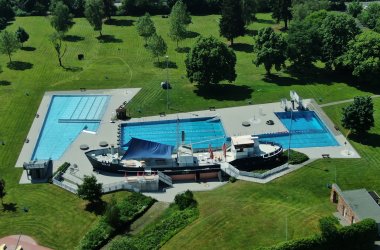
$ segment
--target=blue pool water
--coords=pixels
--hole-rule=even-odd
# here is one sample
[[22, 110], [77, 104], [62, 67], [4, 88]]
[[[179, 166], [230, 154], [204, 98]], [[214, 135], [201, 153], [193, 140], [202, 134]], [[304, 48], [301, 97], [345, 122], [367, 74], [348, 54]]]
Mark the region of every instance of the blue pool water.
[[68, 147], [75, 139], [83, 129], [96, 132], [109, 100], [109, 96], [103, 95], [57, 95], [52, 97], [48, 111], [36, 145], [32, 156], [32, 160], [39, 159], [39, 160], [48, 159], [56, 160], [60, 158]]
[[[290, 112], [280, 112], [276, 113], [277, 116], [288, 130], [291, 131], [290, 142], [290, 148], [324, 147], [329, 146], [338, 146], [338, 144], [334, 137], [323, 123], [316, 114], [312, 111], [301, 111], [299, 112], [293, 112], [293, 114]], [[265, 141], [270, 141], [279, 143], [285, 148], [289, 148], [289, 133], [277, 133], [273, 134], [269, 134], [259, 135], [260, 140]]]
[[226, 137], [224, 129], [219, 119], [212, 119], [210, 116], [205, 118], [175, 120], [147, 122], [126, 123], [121, 126], [121, 139], [122, 145], [127, 144], [132, 137], [156, 142], [174, 146], [181, 141], [181, 131], [185, 131], [185, 144], [192, 144], [193, 148], [198, 149], [207, 149], [210, 143], [213, 148], [221, 148], [224, 142], [226, 142]]

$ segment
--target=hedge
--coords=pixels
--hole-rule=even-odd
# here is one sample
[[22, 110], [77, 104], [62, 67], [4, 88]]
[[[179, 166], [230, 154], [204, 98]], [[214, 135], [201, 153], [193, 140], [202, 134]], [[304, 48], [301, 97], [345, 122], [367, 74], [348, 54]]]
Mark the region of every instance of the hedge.
[[[377, 238], [377, 224], [374, 220], [370, 219], [366, 219], [350, 226], [340, 228], [335, 231], [334, 234], [329, 234], [328, 238], [319, 235], [311, 237], [288, 241], [268, 248], [263, 248], [261, 249], [274, 250], [320, 250], [324, 249], [345, 250], [362, 250], [373, 249], [374, 242]], [[324, 222], [328, 222], [325, 219]]]
[[139, 193], [133, 193], [115, 205], [120, 209], [120, 219], [119, 227], [115, 228], [108, 224], [106, 220], [105, 216], [102, 216], [99, 222], [92, 228], [87, 232], [81, 240], [77, 249], [84, 250], [99, 249], [103, 246], [114, 236], [120, 231], [124, 228], [128, 226], [135, 220], [139, 217], [146, 212], [146, 211], [155, 201], [154, 199], [145, 196]]
[[[296, 164], [300, 164], [309, 160], [309, 158], [306, 154], [290, 149], [289, 160], [289, 164], [296, 165]], [[288, 156], [288, 152], [287, 150], [282, 154], [286, 157]]]

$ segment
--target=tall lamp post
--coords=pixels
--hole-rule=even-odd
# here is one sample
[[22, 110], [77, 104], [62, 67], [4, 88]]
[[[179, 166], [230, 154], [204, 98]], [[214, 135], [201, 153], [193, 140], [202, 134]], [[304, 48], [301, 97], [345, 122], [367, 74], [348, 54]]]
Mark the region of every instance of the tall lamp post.
[[287, 165], [289, 165], [290, 155], [290, 149], [291, 141], [292, 125], [292, 121], [293, 113], [292, 106], [290, 110], [291, 110], [290, 124], [289, 135], [288, 150], [288, 161]]
[[169, 61], [168, 60], [169, 56], [167, 55], [165, 56], [166, 60], [166, 84], [167, 100], [167, 110], [169, 110], [169, 80], [168, 65]]

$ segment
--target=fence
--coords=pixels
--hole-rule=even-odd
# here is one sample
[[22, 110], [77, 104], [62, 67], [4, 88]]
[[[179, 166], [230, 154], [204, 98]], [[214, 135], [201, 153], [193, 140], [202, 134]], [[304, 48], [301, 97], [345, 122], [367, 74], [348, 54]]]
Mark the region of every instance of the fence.
[[118, 182], [112, 183], [103, 185], [102, 191], [103, 193], [107, 193], [119, 190], [126, 190], [138, 192], [140, 191], [139, 189], [129, 184], [124, 181], [120, 181]]
[[77, 194], [77, 188], [72, 187], [62, 182], [57, 180], [54, 177], [52, 180], [54, 185], [56, 185], [66, 190], [75, 194]]
[[226, 173], [231, 176], [235, 177], [242, 176], [251, 177], [255, 178], [264, 179], [267, 177], [272, 175], [283, 171], [287, 169], [288, 169], [288, 165], [286, 164], [283, 165], [267, 171], [263, 173], [255, 173], [243, 171], [239, 170], [230, 164], [228, 163], [222, 163], [221, 165], [221, 169]]

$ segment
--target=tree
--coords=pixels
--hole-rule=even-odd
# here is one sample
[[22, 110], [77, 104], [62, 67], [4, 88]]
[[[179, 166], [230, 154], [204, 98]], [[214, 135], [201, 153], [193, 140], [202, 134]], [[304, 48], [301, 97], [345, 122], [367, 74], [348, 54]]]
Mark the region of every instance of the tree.
[[115, 1], [113, 0], [103, 0], [104, 8], [104, 14], [107, 18], [109, 21], [112, 17], [112, 15], [114, 15], [116, 11]]
[[24, 43], [29, 40], [29, 35], [25, 30], [24, 28], [20, 27], [19, 27], [16, 32], [17, 33], [15, 33], [18, 40], [21, 44], [21, 47], [23, 47], [23, 43]]
[[97, 180], [95, 176], [91, 175], [92, 176], [86, 176], [85, 174], [82, 185], [77, 185], [78, 187], [77, 193], [80, 198], [90, 201], [92, 203], [98, 201], [100, 201], [102, 194], [102, 185], [101, 183], [97, 183]]
[[286, 57], [285, 53], [286, 51], [286, 43], [282, 35], [275, 33], [273, 29], [269, 27], [258, 30], [258, 34], [255, 39], [254, 52], [256, 56], [254, 63], [257, 67], [262, 64], [264, 65], [267, 74], [269, 75], [273, 65], [278, 72], [284, 64]]
[[187, 34], [186, 27], [187, 25], [191, 23], [191, 17], [187, 10], [187, 8], [185, 4], [180, 0], [175, 3], [171, 10], [170, 17], [170, 24], [169, 35], [172, 40], [176, 42], [177, 47], [178, 49], [178, 42], [185, 39]]
[[147, 44], [147, 39], [151, 36], [156, 33], [156, 29], [153, 22], [150, 17], [149, 13], [145, 13], [145, 15], [139, 18], [136, 24], [137, 31], [139, 35], [143, 37], [145, 42], [145, 47]]
[[348, 44], [348, 49], [346, 53], [342, 56], [343, 64], [351, 69], [353, 75], [361, 79], [371, 81], [375, 81], [379, 79], [380, 75], [380, 34], [369, 30], [368, 30], [356, 36], [354, 40], [351, 40]]
[[241, 0], [242, 17], [245, 24], [245, 25], [249, 25], [251, 23], [256, 19], [255, 15], [257, 11], [257, 1], [255, 0]]
[[329, 10], [336, 11], [346, 11], [346, 7], [345, 0], [329, 0], [330, 2], [330, 6]]
[[109, 225], [114, 228], [118, 228], [121, 224], [120, 217], [120, 210], [117, 204], [117, 202], [114, 195], [112, 195], [110, 202], [107, 204], [105, 212], [103, 217], [105, 222]]
[[192, 20], [189, 12], [188, 12], [186, 4], [181, 0], [175, 3], [171, 10], [170, 17], [171, 22], [173, 20], [177, 21], [181, 24], [185, 26], [189, 25], [190, 24]]
[[320, 33], [322, 40], [322, 61], [325, 62], [327, 68], [330, 69], [336, 68], [342, 63], [338, 58], [344, 54], [348, 47], [348, 42], [354, 38], [360, 31], [356, 24], [355, 19], [347, 14], [341, 13], [329, 13], [323, 21], [320, 29], [321, 33]]
[[180, 41], [184, 40], [186, 38], [186, 34], [187, 32], [185, 26], [182, 24], [177, 20], [171, 20], [170, 23], [169, 35], [172, 40], [176, 42], [177, 49]]
[[0, 197], [2, 206], [4, 206], [3, 199], [4, 198], [6, 194], [5, 189], [5, 183], [4, 179], [0, 179]]
[[291, 6], [291, 0], [271, 0], [272, 12], [272, 17], [277, 20], [278, 23], [280, 20], [284, 21], [285, 27], [283, 28], [287, 29], [288, 27], [288, 21], [292, 19]]
[[229, 41], [232, 47], [234, 38], [245, 35], [245, 25], [244, 21], [242, 17], [242, 9], [240, 0], [222, 0], [221, 15], [222, 15], [219, 24], [220, 31], [220, 35], [224, 37]]
[[363, 8], [362, 4], [358, 1], [360, 0], [354, 0], [353, 2], [348, 5], [348, 13], [352, 15], [355, 18], [362, 12]]
[[63, 67], [62, 60], [62, 59], [65, 55], [67, 50], [67, 46], [64, 45], [62, 40], [63, 40], [62, 34], [58, 33], [54, 33], [50, 38], [51, 41], [53, 45], [56, 52], [60, 67]]
[[358, 17], [361, 23], [367, 27], [371, 29], [374, 29], [376, 26], [377, 22], [380, 18], [380, 3], [370, 3], [366, 9], [362, 11], [362, 12]]
[[334, 217], [324, 217], [319, 220], [319, 224], [322, 238], [328, 241], [331, 240], [335, 239], [338, 233], [338, 230], [336, 225], [339, 223], [337, 219]]
[[314, 12], [322, 10], [326, 10], [329, 8], [329, 4], [328, 0], [299, 0], [297, 1], [293, 1], [291, 13], [292, 13], [292, 19], [295, 21], [300, 21], [304, 20], [307, 16]]
[[307, 22], [305, 21], [295, 21], [290, 27], [286, 38], [287, 44], [287, 54], [289, 59], [294, 66], [301, 67], [309, 66], [320, 58], [320, 52], [321, 44], [317, 30]]
[[11, 5], [11, 1], [7, 0], [0, 0], [0, 9], [1, 17], [7, 22], [11, 20], [15, 17], [15, 14], [13, 10]]
[[183, 193], [175, 195], [175, 203], [181, 211], [182, 210], [183, 210], [190, 207], [195, 207], [197, 203], [195, 199], [194, 198], [193, 193], [189, 190], [188, 190]]
[[159, 57], [165, 55], [167, 51], [167, 45], [166, 43], [162, 37], [156, 34], [155, 34], [148, 38], [147, 47], [148, 50], [155, 58], [156, 56], [159, 63]]
[[343, 127], [355, 133], [360, 134], [367, 131], [374, 126], [374, 119], [373, 112], [374, 114], [373, 102], [371, 97], [355, 97], [353, 103], [343, 109], [343, 116], [341, 120]]
[[95, 31], [99, 31], [100, 32], [100, 36], [102, 36], [102, 29], [104, 13], [104, 7], [103, 0], [87, 0], [85, 6], [85, 13], [84, 13], [86, 18]]
[[20, 47], [20, 44], [17, 38], [15, 33], [13, 33], [9, 32], [6, 30], [0, 33], [0, 53], [7, 54], [9, 58], [9, 62], [11, 63], [12, 62], [12, 58], [11, 57], [13, 53], [17, 51]]
[[52, 11], [51, 24], [51, 25], [57, 32], [65, 34], [73, 25], [72, 17], [73, 19], [73, 17], [69, 10], [68, 6], [66, 6], [63, 2], [59, 1], [57, 2], [56, 2], [54, 7]]
[[223, 80], [227, 80], [230, 82], [234, 81], [236, 77], [235, 67], [236, 63], [236, 54], [224, 44], [213, 37], [200, 37], [196, 42], [194, 46], [188, 54], [185, 62], [188, 79], [192, 82], [196, 82], [201, 85], [214, 84], [218, 83]]
[[374, 31], [378, 32], [379, 34], [380, 32], [380, 17], [379, 17], [376, 23], [376, 25], [374, 29]]

